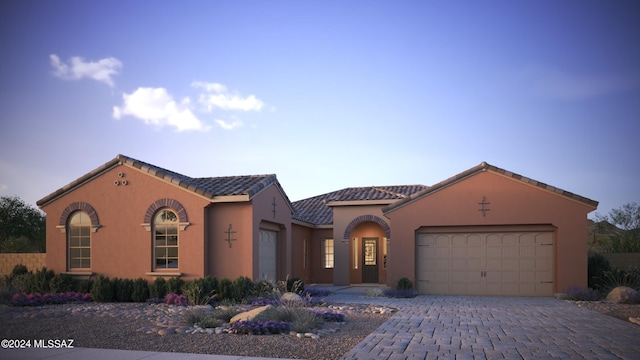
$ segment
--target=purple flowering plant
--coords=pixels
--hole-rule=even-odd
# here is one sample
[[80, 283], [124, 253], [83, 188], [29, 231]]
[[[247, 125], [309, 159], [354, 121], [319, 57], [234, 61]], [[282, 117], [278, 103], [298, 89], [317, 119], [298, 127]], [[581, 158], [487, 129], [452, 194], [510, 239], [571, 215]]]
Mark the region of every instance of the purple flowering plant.
[[51, 304], [81, 303], [92, 301], [90, 293], [67, 292], [53, 293], [48, 293], [42, 294], [38, 293], [28, 294], [23, 292], [21, 293], [17, 293], [12, 296], [11, 305], [14, 306], [39, 306]]
[[263, 321], [248, 320], [246, 321], [238, 321], [231, 325], [231, 330], [234, 334], [255, 335], [264, 335], [279, 334], [287, 331], [291, 328], [291, 323], [287, 322], [271, 320]]
[[314, 314], [318, 317], [322, 318], [324, 321], [331, 322], [344, 322], [345, 318], [344, 314], [332, 312], [333, 311], [314, 311]]
[[188, 306], [189, 302], [186, 296], [180, 294], [170, 293], [165, 296], [164, 303], [171, 305], [182, 306]]

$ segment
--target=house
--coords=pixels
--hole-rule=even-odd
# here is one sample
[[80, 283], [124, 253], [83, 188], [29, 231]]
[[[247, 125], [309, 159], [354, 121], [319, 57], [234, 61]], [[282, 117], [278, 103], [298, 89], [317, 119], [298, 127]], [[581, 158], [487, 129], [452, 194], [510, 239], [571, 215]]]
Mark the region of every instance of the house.
[[232, 279], [243, 275], [254, 279], [281, 280], [288, 276], [304, 279], [305, 283], [352, 284], [394, 284], [403, 276], [412, 280], [421, 294], [553, 296], [572, 286], [587, 286], [587, 214], [597, 208], [597, 202], [484, 163], [433, 186], [416, 185], [353, 187], [291, 202], [274, 175], [192, 178], [123, 155], [119, 156], [39, 201], [38, 205], [47, 213], [47, 268], [81, 277], [100, 275], [127, 278], [179, 277], [189, 280], [207, 275]]

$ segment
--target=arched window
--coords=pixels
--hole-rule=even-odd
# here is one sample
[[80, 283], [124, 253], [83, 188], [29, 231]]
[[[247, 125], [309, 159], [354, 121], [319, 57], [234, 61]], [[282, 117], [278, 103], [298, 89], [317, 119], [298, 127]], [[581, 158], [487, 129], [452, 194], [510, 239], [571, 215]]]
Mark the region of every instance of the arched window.
[[91, 221], [89, 215], [83, 211], [77, 211], [71, 215], [67, 225], [68, 229], [67, 228], [68, 262], [68, 270], [81, 269], [91, 269]]
[[155, 216], [153, 222], [154, 270], [167, 269], [178, 269], [178, 235], [179, 223], [177, 214], [173, 211], [165, 208], [158, 211]]

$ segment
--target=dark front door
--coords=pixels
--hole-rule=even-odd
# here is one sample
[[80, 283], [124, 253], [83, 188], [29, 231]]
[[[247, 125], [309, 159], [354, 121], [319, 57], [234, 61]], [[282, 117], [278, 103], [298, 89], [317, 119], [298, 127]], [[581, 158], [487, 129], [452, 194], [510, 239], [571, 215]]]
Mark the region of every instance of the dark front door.
[[363, 261], [362, 282], [365, 283], [378, 283], [378, 238], [363, 238], [363, 258], [362, 256]]

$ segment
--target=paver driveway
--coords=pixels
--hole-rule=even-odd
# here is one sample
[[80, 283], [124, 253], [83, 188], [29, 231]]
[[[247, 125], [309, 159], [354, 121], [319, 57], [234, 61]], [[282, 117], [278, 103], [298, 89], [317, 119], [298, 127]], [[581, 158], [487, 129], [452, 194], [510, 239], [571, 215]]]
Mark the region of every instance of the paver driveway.
[[640, 326], [636, 325], [586, 309], [578, 307], [574, 304], [553, 298], [443, 296], [421, 296], [411, 299], [368, 298], [363, 296], [339, 295], [331, 298], [333, 302], [375, 303], [398, 307], [400, 311], [345, 355], [344, 359], [546, 359], [554, 358], [573, 359], [640, 359]]

